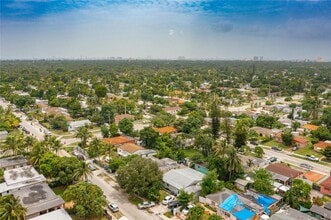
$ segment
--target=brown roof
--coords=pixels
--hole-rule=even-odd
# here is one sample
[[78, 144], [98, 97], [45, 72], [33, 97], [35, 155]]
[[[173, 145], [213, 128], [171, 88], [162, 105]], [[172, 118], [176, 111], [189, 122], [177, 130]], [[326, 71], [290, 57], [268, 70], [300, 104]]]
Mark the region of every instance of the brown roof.
[[293, 136], [293, 141], [299, 143], [306, 143], [309, 141], [307, 139], [301, 136]]
[[320, 180], [325, 176], [321, 174], [313, 171], [309, 171], [304, 174], [304, 178], [305, 178], [310, 181], [312, 182], [316, 182]]
[[117, 124], [122, 120], [126, 118], [129, 119], [134, 119], [134, 116], [129, 114], [123, 114], [119, 115], [116, 115], [114, 121], [115, 119], [115, 123]]
[[165, 107], [163, 110], [167, 112], [168, 111], [176, 111], [181, 109], [181, 108], [177, 106], [172, 106], [174, 107]]
[[167, 127], [158, 128], [154, 128], [154, 130], [162, 134], [169, 133], [173, 133], [177, 131], [175, 127], [169, 126], [165, 126]]
[[136, 141], [132, 138], [123, 136], [117, 136], [119, 137], [105, 138], [104, 137], [103, 142], [106, 143], [112, 144], [116, 146], [125, 144], [126, 143], [133, 143]]
[[331, 141], [319, 141], [318, 143], [314, 144], [314, 148], [315, 147], [322, 149], [327, 148], [325, 147], [331, 146]]
[[289, 166], [283, 163], [273, 163], [275, 164], [271, 164], [265, 168], [271, 172], [279, 174], [283, 176], [294, 178], [299, 176], [299, 175], [303, 174], [303, 172], [290, 168]]
[[331, 188], [331, 177], [329, 177], [326, 179], [321, 183], [319, 184], [322, 186], [327, 188]]
[[318, 130], [317, 129], [320, 127], [315, 125], [309, 124], [307, 124], [301, 127], [312, 131]]
[[128, 152], [129, 153], [133, 153], [139, 150], [144, 150], [145, 148], [140, 146], [133, 143], [128, 143], [124, 144], [118, 147], [124, 151]]

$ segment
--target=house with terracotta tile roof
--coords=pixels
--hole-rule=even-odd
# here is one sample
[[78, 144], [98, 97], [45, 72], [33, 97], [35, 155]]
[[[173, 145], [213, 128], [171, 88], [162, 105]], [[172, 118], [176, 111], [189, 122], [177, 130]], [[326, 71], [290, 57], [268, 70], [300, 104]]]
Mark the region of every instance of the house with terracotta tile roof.
[[306, 124], [301, 127], [304, 128], [305, 131], [314, 131], [318, 129], [320, 127], [315, 125], [310, 124]]
[[331, 148], [331, 141], [327, 140], [329, 141], [319, 141], [318, 143], [314, 144], [314, 150], [318, 152], [323, 151], [325, 148], [330, 146]]
[[320, 192], [323, 194], [331, 196], [331, 176], [330, 176], [321, 183], [320, 184]]
[[[299, 148], [303, 148], [307, 146], [308, 146], [309, 141], [305, 138], [306, 137], [295, 135], [297, 136], [293, 136], [293, 139], [292, 144], [297, 146]], [[281, 132], [275, 135], [275, 140], [278, 142], [283, 143], [281, 136]]]
[[102, 141], [105, 143], [111, 144], [117, 147], [127, 143], [136, 143], [135, 139], [131, 138], [132, 137], [122, 136], [116, 136], [118, 137], [104, 138]]
[[272, 173], [273, 177], [274, 180], [281, 183], [285, 185], [290, 185], [293, 179], [299, 177], [304, 173], [300, 171], [293, 169], [289, 166], [284, 163], [275, 163], [268, 165], [266, 168], [268, 171]]
[[156, 151], [148, 149], [146, 149], [143, 147], [133, 143], [125, 143], [117, 148], [117, 153], [121, 156], [125, 157], [131, 155], [138, 155], [148, 157], [146, 156], [151, 156], [156, 154]]
[[134, 116], [129, 114], [119, 114], [121, 115], [116, 115], [114, 118], [115, 124], [118, 124], [121, 120], [126, 119], [134, 120]]
[[177, 129], [174, 127], [170, 126], [166, 126], [166, 127], [157, 128], [153, 128], [154, 130], [161, 134], [171, 134], [177, 132]]
[[181, 109], [181, 108], [177, 106], [173, 106], [171, 107], [165, 107], [163, 110], [168, 113], [174, 115], [176, 115]]

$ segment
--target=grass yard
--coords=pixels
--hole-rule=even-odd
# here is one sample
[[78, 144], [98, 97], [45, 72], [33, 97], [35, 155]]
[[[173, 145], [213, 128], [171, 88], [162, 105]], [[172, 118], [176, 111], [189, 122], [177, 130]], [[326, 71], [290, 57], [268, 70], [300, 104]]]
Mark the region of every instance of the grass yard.
[[286, 146], [285, 145], [274, 140], [270, 140], [272, 141], [269, 141], [265, 143], [263, 143], [263, 145], [270, 146], [270, 147], [275, 146], [276, 146], [284, 150], [290, 149], [290, 147]]
[[68, 186], [60, 186], [52, 188], [53, 192], [57, 195], [58, 195], [62, 197], [63, 192], [67, 189]]
[[192, 158], [193, 155], [198, 154], [202, 154], [200, 152], [195, 149], [191, 148], [186, 148], [188, 149], [183, 149], [185, 156], [185, 157]]
[[313, 147], [307, 146], [307, 147], [299, 149], [296, 151], [294, 152], [303, 156], [309, 155], [313, 155], [319, 158], [323, 156], [319, 153], [313, 150]]
[[130, 196], [129, 199], [129, 201], [133, 204], [137, 206], [137, 205], [142, 202], [144, 201], [140, 198], [135, 196]]

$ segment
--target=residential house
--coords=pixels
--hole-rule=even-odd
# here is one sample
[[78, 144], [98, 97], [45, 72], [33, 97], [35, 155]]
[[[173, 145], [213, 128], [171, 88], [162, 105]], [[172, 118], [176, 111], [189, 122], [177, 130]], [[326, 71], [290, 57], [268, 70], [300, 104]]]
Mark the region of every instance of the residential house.
[[116, 115], [115, 118], [114, 116], [115, 124], [119, 125], [118, 124], [121, 120], [126, 119], [134, 120], [134, 116], [129, 114], [119, 114], [121, 115]]
[[5, 140], [7, 138], [8, 134], [8, 132], [6, 131], [0, 131], [0, 140]]
[[318, 182], [324, 178], [326, 176], [324, 175], [313, 171], [309, 171], [305, 173], [302, 177], [302, 179], [307, 180], [305, 181], [309, 181], [310, 184]]
[[330, 146], [331, 148], [331, 141], [329, 140], [325, 141], [319, 141], [318, 143], [314, 144], [314, 149], [315, 151], [320, 152], [324, 150], [325, 148]]
[[309, 132], [317, 130], [319, 127], [319, 126], [314, 125], [310, 124], [306, 124], [301, 127], [305, 130], [303, 131]]
[[30, 220], [72, 220], [72, 219], [68, 213], [62, 208], [55, 210], [39, 216], [31, 218]]
[[21, 155], [17, 155], [19, 156], [14, 156], [5, 158], [1, 158], [0, 161], [0, 168], [1, 168], [5, 170], [11, 169], [19, 167], [22, 167], [28, 165], [28, 160], [24, 157]]
[[12, 169], [8, 169], [4, 171], [4, 178], [5, 182], [4, 183], [0, 183], [0, 195], [2, 196], [6, 195], [11, 194], [16, 191], [28, 186], [33, 185], [37, 183], [41, 183], [46, 181], [46, 178], [42, 175], [37, 172], [32, 166], [23, 166], [25, 167], [21, 167]]
[[[263, 159], [254, 157], [253, 156], [239, 155], [240, 159], [241, 159], [241, 163], [244, 167], [247, 170], [251, 170], [255, 168], [260, 168], [264, 167], [269, 164], [269, 162]], [[252, 162], [251, 167], [249, 165], [249, 161], [251, 161]]]
[[317, 218], [316, 218], [304, 213], [292, 208], [285, 208], [287, 209], [282, 209], [277, 212], [270, 217], [269, 220], [300, 220], [298, 219], [305, 220], [317, 220]]
[[90, 120], [86, 119], [87, 120], [74, 121], [69, 123], [68, 130], [69, 131], [75, 131], [79, 128], [86, 126], [89, 126], [91, 124]]
[[156, 151], [148, 149], [145, 149], [144, 147], [137, 145], [134, 143], [125, 143], [117, 148], [117, 151], [119, 155], [125, 157], [131, 155], [139, 155], [145, 157], [151, 156], [156, 154]]
[[134, 144], [136, 143], [135, 139], [130, 137], [124, 136], [116, 136], [118, 137], [104, 138], [102, 141], [105, 143], [115, 145], [113, 146], [118, 147], [124, 144], [129, 143], [134, 143]]
[[163, 184], [165, 188], [165, 189], [169, 190], [172, 194], [177, 195], [179, 194], [181, 190], [183, 190], [188, 193], [192, 193], [196, 195], [196, 196], [200, 194], [201, 189], [200, 185], [205, 174], [202, 173], [190, 168], [181, 168], [179, 169], [174, 169], [164, 173], [163, 178]]
[[181, 109], [181, 108], [177, 106], [172, 106], [174, 107], [165, 107], [163, 110], [168, 113], [173, 115], [177, 115], [177, 114]]
[[293, 179], [301, 176], [304, 173], [301, 171], [299, 171], [291, 168], [287, 165], [283, 163], [275, 163], [268, 165], [266, 168], [268, 171], [272, 173], [273, 177], [274, 180], [283, 184], [287, 186], [288, 185], [290, 185]]
[[45, 214], [49, 212], [54, 211], [63, 207], [64, 201], [61, 197], [57, 196], [53, 191], [47, 184], [43, 183], [38, 183], [40, 184], [35, 184], [16, 191], [12, 193], [14, 197], [18, 198], [23, 207], [26, 208], [26, 219], [30, 219], [37, 216]]
[[322, 182], [320, 184], [320, 191], [322, 194], [331, 196], [331, 176], [329, 177]]
[[256, 134], [259, 134], [259, 136], [264, 137], [272, 137], [273, 133], [271, 129], [260, 127], [253, 127], [249, 129], [258, 133]]
[[169, 126], [165, 126], [167, 127], [155, 128], [153, 129], [162, 135], [163, 134], [172, 134], [177, 132], [177, 129], [175, 127]]
[[180, 164], [179, 164], [175, 161], [169, 158], [164, 158], [160, 159], [153, 157], [151, 157], [149, 158], [156, 162], [158, 166], [160, 171], [164, 173], [170, 170], [180, 168]]
[[250, 183], [252, 182], [244, 179], [242, 179], [239, 178], [235, 180], [235, 184], [234, 184], [236, 188], [244, 192], [247, 190], [247, 187], [249, 183]]
[[324, 207], [315, 205], [311, 205], [313, 206], [310, 209], [310, 211], [312, 215], [313, 216], [319, 219], [331, 220], [331, 210], [328, 209]]
[[[297, 146], [298, 148], [302, 148], [307, 147], [309, 142], [306, 138], [302, 136], [294, 135], [293, 138], [292, 144]], [[281, 136], [281, 133], [277, 133], [275, 136], [275, 140], [280, 143], [283, 143]]]
[[216, 213], [225, 219], [236, 220], [247, 220], [258, 219], [259, 216], [263, 214], [264, 208], [253, 201], [250, 200], [235, 193], [235, 192], [225, 188], [221, 191], [213, 194], [210, 194], [205, 197], [199, 197], [199, 202], [206, 204], [216, 209]]

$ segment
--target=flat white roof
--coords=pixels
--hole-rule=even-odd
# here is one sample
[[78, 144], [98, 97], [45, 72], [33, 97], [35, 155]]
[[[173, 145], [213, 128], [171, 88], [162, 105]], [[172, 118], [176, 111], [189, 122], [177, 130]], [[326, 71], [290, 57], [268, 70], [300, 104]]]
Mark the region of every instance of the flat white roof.
[[72, 219], [68, 213], [62, 208], [51, 212], [29, 219], [32, 220], [72, 220]]
[[5, 182], [9, 185], [15, 184], [29, 182], [27, 181], [32, 181], [35, 179], [40, 178], [41, 175], [31, 166], [23, 166], [25, 167], [21, 167], [7, 170], [4, 171], [4, 176]]

